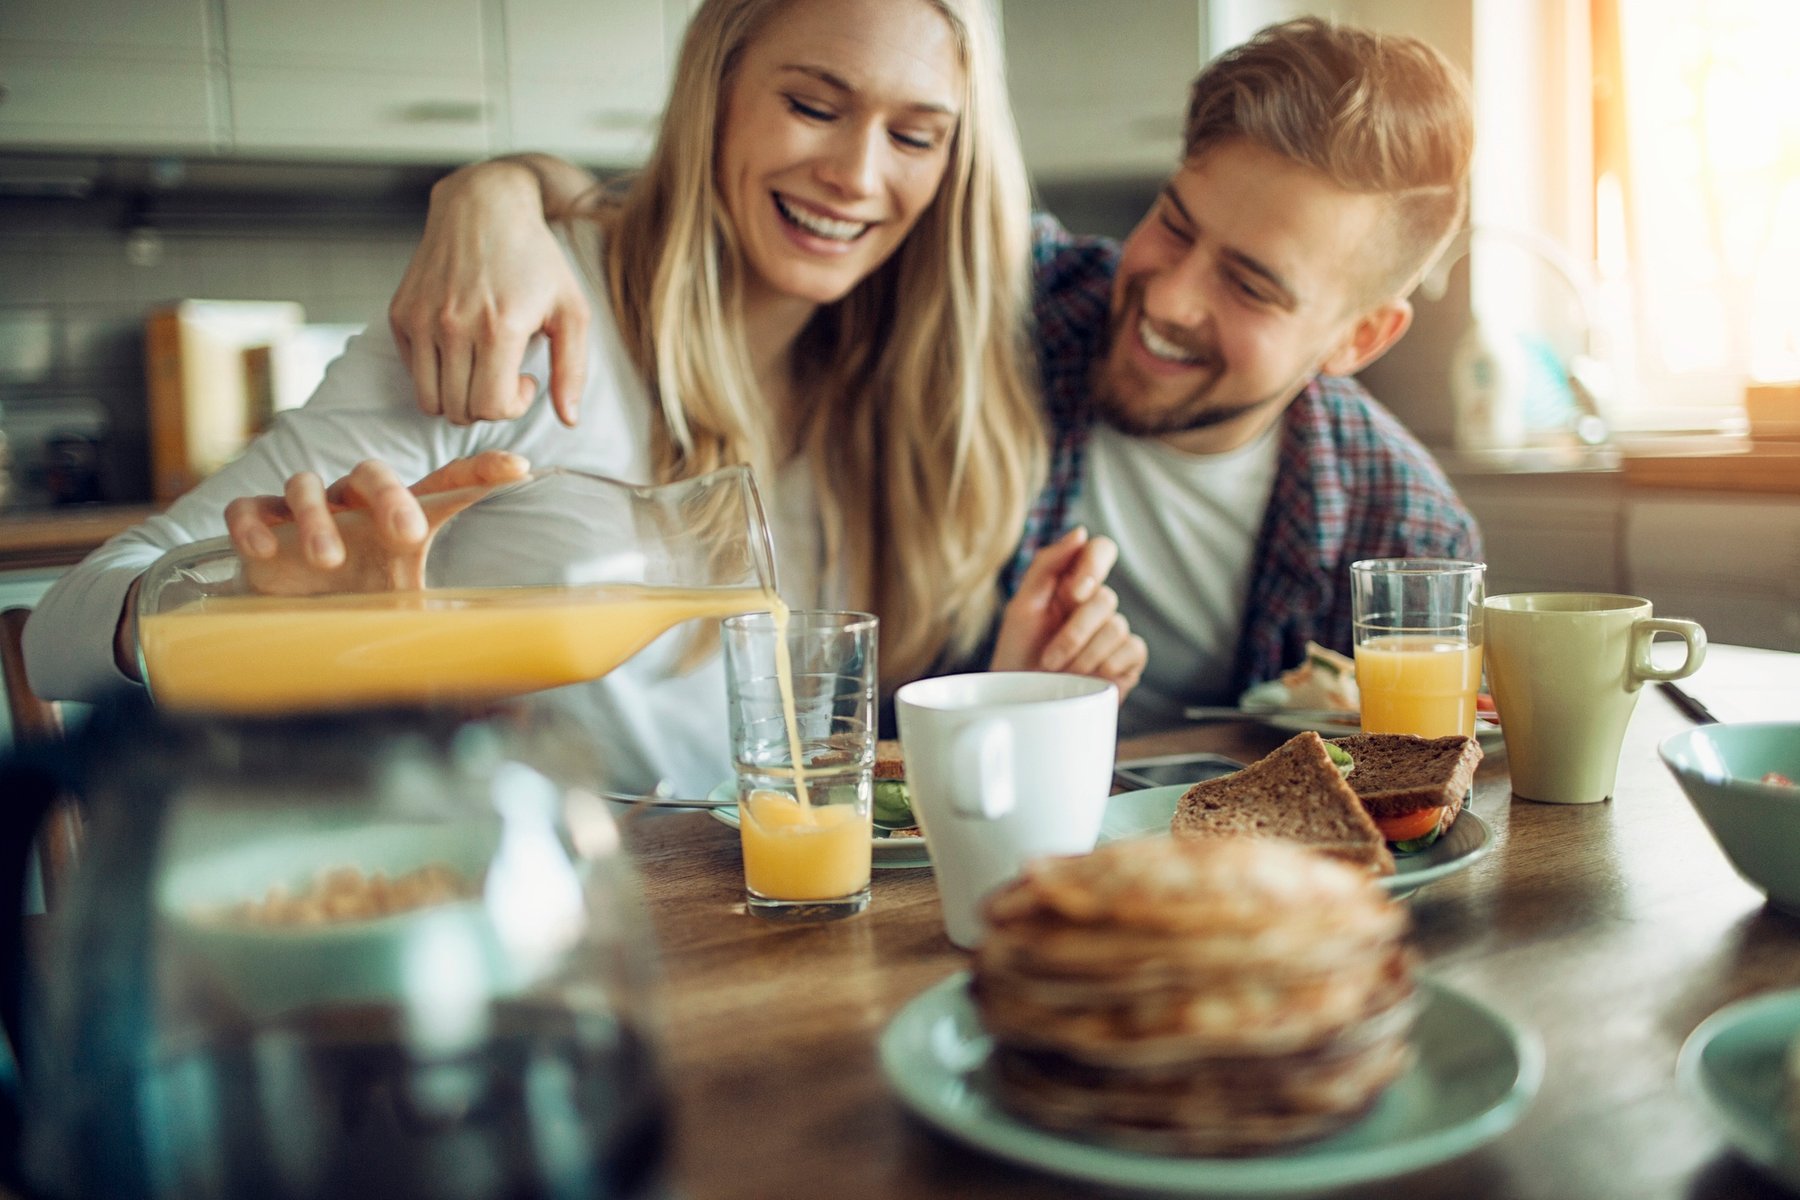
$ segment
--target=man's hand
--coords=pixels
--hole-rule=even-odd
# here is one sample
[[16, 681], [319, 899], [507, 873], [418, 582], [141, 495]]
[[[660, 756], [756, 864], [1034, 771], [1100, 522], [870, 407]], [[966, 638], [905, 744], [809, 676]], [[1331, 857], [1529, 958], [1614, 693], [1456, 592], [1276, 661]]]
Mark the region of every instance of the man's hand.
[[501, 160], [462, 168], [434, 185], [425, 232], [390, 305], [388, 322], [402, 358], [410, 368], [420, 410], [458, 425], [519, 417], [529, 408], [541, 382], [519, 371], [530, 339], [541, 331], [550, 338], [550, 394], [560, 420], [574, 426], [586, 377], [589, 305], [566, 256], [544, 220], [546, 197], [542, 176], [522, 161]]
[[285, 595], [418, 589], [424, 585], [424, 562], [434, 535], [447, 520], [501, 484], [524, 478], [530, 466], [521, 456], [497, 450], [454, 461], [407, 487], [387, 464], [366, 460], [327, 489], [316, 474], [306, 471], [288, 480], [283, 496], [245, 496], [228, 504], [224, 515], [231, 540], [242, 561], [245, 583], [254, 592]]
[[1037, 553], [1004, 611], [990, 669], [1056, 671], [1100, 677], [1116, 684], [1122, 699], [1137, 683], [1148, 660], [1144, 639], [1133, 634], [1119, 611], [1117, 595], [1103, 583], [1118, 558], [1116, 544], [1104, 537], [1090, 539], [1084, 529], [1076, 528]]

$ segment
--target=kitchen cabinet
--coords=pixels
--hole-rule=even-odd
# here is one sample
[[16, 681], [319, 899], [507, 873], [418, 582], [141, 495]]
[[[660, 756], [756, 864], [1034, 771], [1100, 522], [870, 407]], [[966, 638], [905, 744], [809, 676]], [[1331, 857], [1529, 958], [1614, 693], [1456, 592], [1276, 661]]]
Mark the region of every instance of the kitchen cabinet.
[[650, 148], [683, 29], [698, 0], [307, 0], [0, 0], [0, 149], [132, 151], [449, 164], [515, 149], [545, 149], [600, 168], [634, 165]]
[[223, 0], [225, 50], [231, 100], [231, 145], [235, 152], [254, 155], [295, 152], [392, 161], [454, 161], [482, 156], [503, 147], [505, 114], [487, 73], [499, 50], [486, 0], [307, 0]]
[[1625, 492], [1617, 472], [1546, 472], [1452, 476], [1454, 486], [1481, 527], [1488, 566], [1486, 589], [1489, 595], [1538, 590], [1617, 592], [1623, 587], [1621, 527], [1624, 518]]
[[1786, 650], [1800, 650], [1800, 497], [1633, 487], [1626, 471], [1452, 473], [1452, 483], [1480, 524], [1486, 545], [1488, 595], [1535, 590], [1620, 592], [1651, 598], [1659, 614], [1700, 621], [1714, 641]]
[[1670, 490], [1633, 489], [1627, 509], [1624, 541], [1628, 590], [1652, 598], [1660, 615], [1689, 617], [1700, 622], [1715, 641], [1800, 651], [1800, 498]]
[[223, 148], [224, 81], [218, 29], [211, 0], [153, 0], [126, 4], [117, 0], [0, 0], [0, 147], [205, 152]]
[[1001, 11], [1009, 85], [1027, 165], [1035, 179], [1060, 181], [1105, 177], [1163, 177], [1180, 161], [1182, 122], [1188, 90], [1206, 55], [1205, 0], [1119, 0], [1111, 4], [1088, 0], [1003, 0]]
[[662, 4], [640, 0], [505, 0], [506, 92], [512, 147], [554, 153], [584, 164], [599, 165], [640, 162], [650, 151], [686, 23], [699, 0], [667, 0]]

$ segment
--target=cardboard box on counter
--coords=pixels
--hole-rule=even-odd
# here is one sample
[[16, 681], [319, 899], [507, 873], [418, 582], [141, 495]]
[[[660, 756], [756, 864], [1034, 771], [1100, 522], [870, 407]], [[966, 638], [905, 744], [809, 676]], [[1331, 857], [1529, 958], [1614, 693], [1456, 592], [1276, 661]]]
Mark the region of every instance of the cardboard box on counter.
[[273, 343], [300, 327], [305, 317], [301, 304], [291, 302], [186, 300], [152, 310], [146, 321], [146, 361], [152, 494], [160, 504], [174, 499], [236, 455], [254, 433], [259, 418], [243, 358], [246, 348]]
[[1747, 385], [1745, 392], [1745, 405], [1752, 438], [1758, 441], [1800, 441], [1800, 382], [1783, 383], [1759, 383]]

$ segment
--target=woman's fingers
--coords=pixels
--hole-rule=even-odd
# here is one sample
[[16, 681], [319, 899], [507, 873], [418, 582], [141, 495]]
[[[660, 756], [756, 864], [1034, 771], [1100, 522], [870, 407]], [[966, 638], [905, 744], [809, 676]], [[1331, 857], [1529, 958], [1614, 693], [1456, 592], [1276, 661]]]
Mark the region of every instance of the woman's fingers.
[[1099, 536], [1086, 540], [1067, 564], [1060, 578], [1059, 596], [1071, 610], [1093, 597], [1108, 577], [1118, 559], [1118, 547], [1110, 537]]
[[1066, 532], [1056, 540], [1038, 550], [1029, 564], [1015, 593], [1015, 601], [1022, 600], [1031, 603], [1047, 603], [1052, 599], [1068, 568], [1078, 557], [1089, 541], [1086, 529], [1078, 526]]
[[529, 460], [515, 453], [499, 450], [489, 450], [450, 462], [418, 480], [410, 487], [416, 496], [465, 487], [490, 485], [509, 482], [524, 478], [530, 471]]
[[409, 549], [424, 540], [428, 532], [426, 520], [416, 496], [389, 465], [375, 460], [366, 460], [354, 467], [350, 474], [332, 485], [326, 492], [327, 501], [339, 509], [358, 509], [365, 512], [378, 540], [392, 549]]
[[1111, 587], [1102, 586], [1088, 600], [1071, 612], [1045, 646], [1040, 658], [1040, 668], [1049, 671], [1079, 671], [1077, 664], [1088, 657], [1086, 652], [1090, 642], [1107, 630], [1117, 614], [1118, 598]]
[[1143, 639], [1136, 635], [1131, 635], [1092, 673], [1113, 683], [1119, 688], [1121, 701], [1140, 680], [1147, 663], [1147, 646]]
[[284, 490], [284, 499], [299, 538], [303, 556], [310, 565], [331, 570], [344, 562], [345, 548], [334, 521], [323, 483], [315, 472], [301, 472], [288, 480]]
[[224, 515], [227, 531], [235, 549], [242, 557], [265, 561], [275, 556], [280, 545], [272, 527], [292, 521], [292, 515], [283, 497], [263, 495], [238, 498], [227, 504]]

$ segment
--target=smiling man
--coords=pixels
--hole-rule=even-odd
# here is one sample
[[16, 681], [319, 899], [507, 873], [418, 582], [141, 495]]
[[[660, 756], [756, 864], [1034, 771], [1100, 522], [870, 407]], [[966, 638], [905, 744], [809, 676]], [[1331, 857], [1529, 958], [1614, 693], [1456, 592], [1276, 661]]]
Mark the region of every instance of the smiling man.
[[1362, 557], [1479, 557], [1478, 530], [1427, 451], [1350, 377], [1385, 352], [1410, 325], [1409, 293], [1465, 218], [1473, 132], [1466, 87], [1453, 66], [1424, 43], [1305, 19], [1269, 28], [1210, 63], [1192, 87], [1182, 163], [1125, 244], [1073, 237], [1045, 217], [1036, 228], [1038, 338], [1045, 393], [1056, 441], [1051, 478], [1004, 585], [1013, 588], [1036, 550], [1074, 524], [1118, 542], [1118, 563], [1108, 580], [1132, 629], [1148, 643], [1148, 668], [1121, 715], [1126, 731], [1177, 721], [1184, 704], [1225, 702], [1301, 660], [1308, 639], [1350, 650], [1349, 563]]

